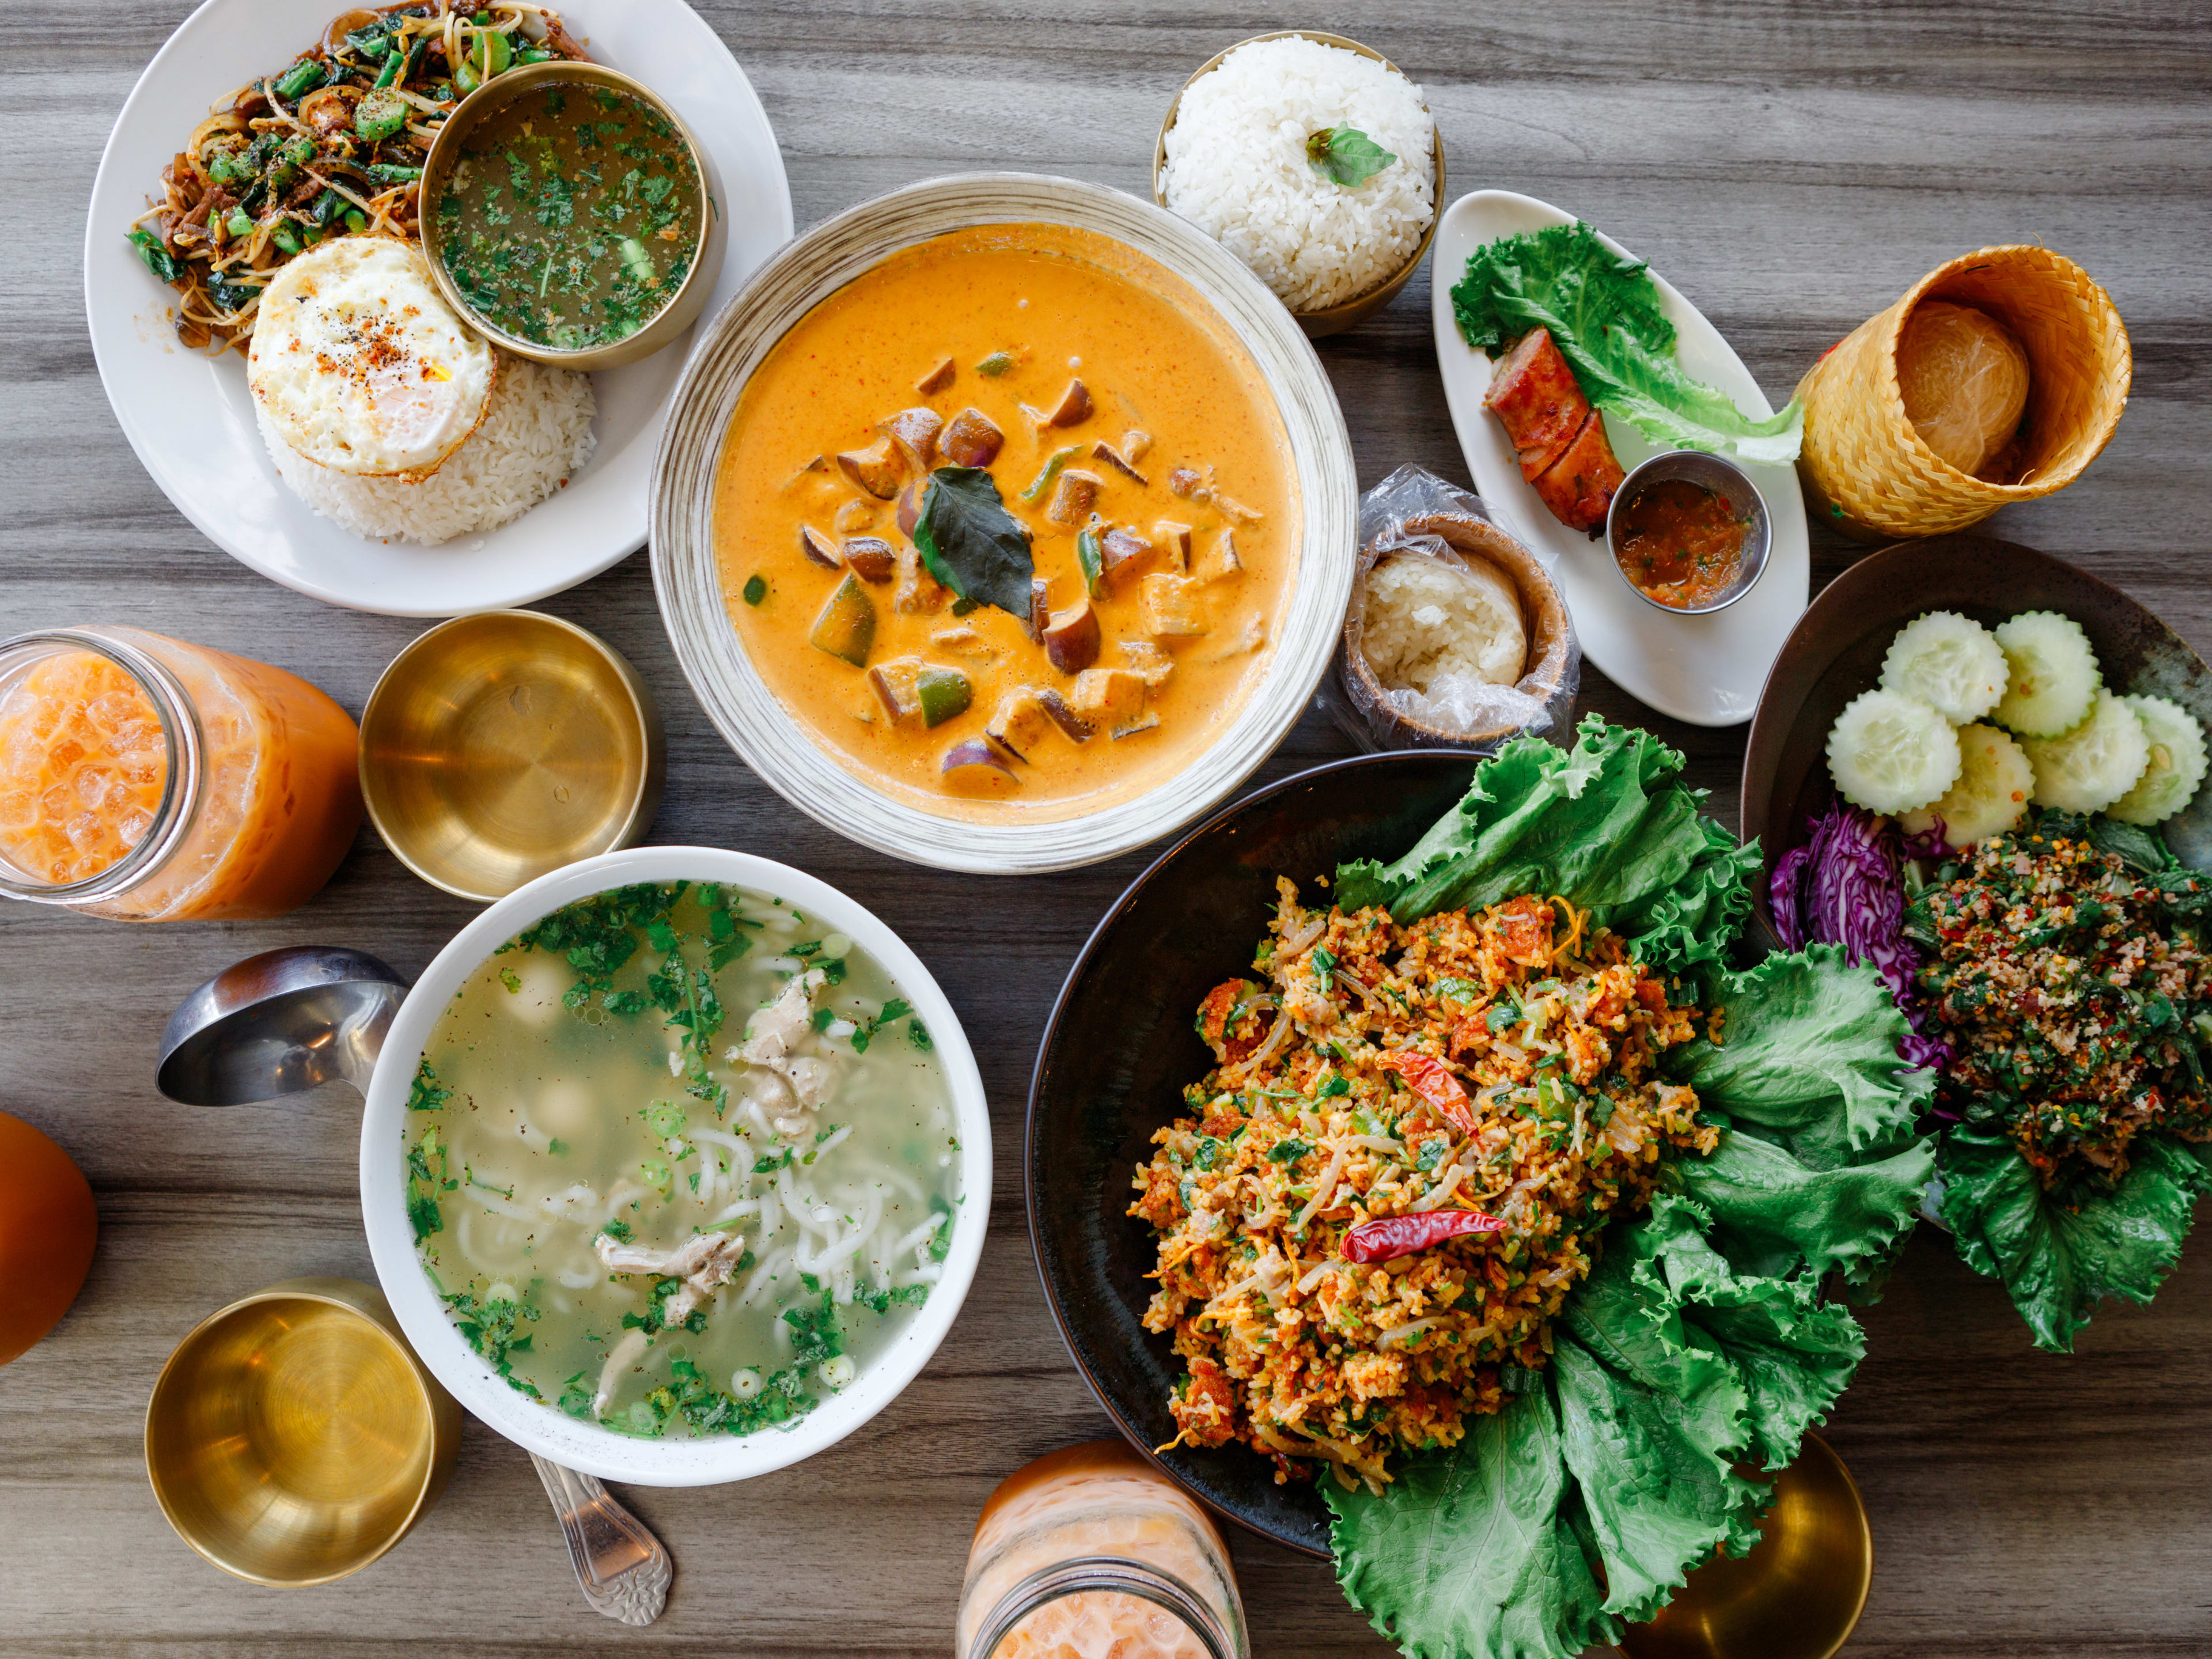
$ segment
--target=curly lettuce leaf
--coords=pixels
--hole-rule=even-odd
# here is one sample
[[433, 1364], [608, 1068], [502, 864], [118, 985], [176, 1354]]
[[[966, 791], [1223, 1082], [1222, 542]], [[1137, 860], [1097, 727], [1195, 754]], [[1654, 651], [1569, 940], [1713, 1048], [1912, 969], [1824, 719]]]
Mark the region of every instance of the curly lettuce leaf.
[[1802, 441], [1803, 407], [1796, 399], [1775, 416], [1759, 420], [1744, 414], [1725, 393], [1686, 374], [1676, 357], [1676, 330], [1662, 312], [1660, 293], [1644, 264], [1608, 252], [1589, 225], [1578, 222], [1493, 240], [1476, 250], [1450, 294], [1460, 331], [1470, 346], [1498, 357], [1508, 343], [1538, 327], [1547, 329], [1591, 404], [1627, 420], [1661, 446], [1712, 451], [1752, 463], [1786, 463], [1796, 459]]
[[1705, 796], [1679, 783], [1684, 757], [1647, 732], [1614, 727], [1594, 714], [1583, 720], [1572, 750], [1564, 751], [1537, 738], [1517, 739], [1479, 768], [1468, 794], [1406, 855], [1387, 865], [1366, 860], [1339, 867], [1335, 901], [1347, 909], [1382, 904], [1402, 923], [1442, 909], [1486, 905], [1527, 893], [1562, 894], [1628, 941], [1640, 961], [1670, 973], [1721, 960], [1749, 912], [1749, 882], [1760, 866], [1757, 847], [1741, 845], [1699, 811]]
[[1648, 1620], [1683, 1582], [1688, 1570], [1724, 1544], [1739, 1554], [1757, 1539], [1756, 1516], [1764, 1505], [1762, 1489], [1731, 1469], [1748, 1399], [1732, 1366], [1700, 1349], [1689, 1349], [1710, 1379], [1686, 1396], [1641, 1385], [1604, 1365], [1571, 1338], [1557, 1340], [1551, 1365], [1561, 1415], [1563, 1454], [1589, 1513], [1607, 1588], [1604, 1610], [1632, 1623]]
[[1845, 1308], [1821, 1302], [1818, 1278], [1805, 1273], [1781, 1279], [1739, 1272], [1705, 1235], [1711, 1218], [1691, 1199], [1663, 1193], [1656, 1197], [1647, 1219], [1629, 1235], [1638, 1258], [1633, 1273], [1639, 1286], [1657, 1305], [1677, 1304], [1688, 1340], [1726, 1353], [1735, 1361], [1745, 1391], [1751, 1438], [1769, 1470], [1782, 1468], [1793, 1458], [1806, 1431], [1824, 1419], [1849, 1382], [1864, 1351], [1863, 1334]]
[[1465, 1439], [1453, 1451], [1408, 1459], [1382, 1497], [1326, 1484], [1339, 1577], [1348, 1600], [1411, 1659], [1462, 1659], [1475, 1654], [1498, 1659], [1573, 1659], [1586, 1647], [1616, 1640], [1620, 1626], [1602, 1613], [1602, 1595], [1563, 1503], [1567, 1486], [1558, 1417], [1547, 1387], [1517, 1395], [1501, 1413], [1471, 1422]]
[[1871, 967], [1851, 967], [1840, 946], [1815, 944], [1801, 953], [1772, 956], [1747, 972], [1711, 975], [1700, 1001], [1723, 1012], [1719, 1045], [1702, 1036], [1667, 1054], [1662, 1067], [1674, 1081], [1692, 1086], [1703, 1103], [1760, 1127], [1804, 1162], [1826, 1170], [1846, 1164], [1856, 1152], [1895, 1147], [1911, 1139], [1917, 1118], [1932, 1092], [1933, 1077], [1923, 1071], [1901, 1073], [1895, 1046], [1911, 1030], [1880, 975]]
[[2212, 1185], [2212, 1170], [2198, 1150], [2157, 1135], [2134, 1143], [2130, 1167], [2114, 1192], [2091, 1195], [2073, 1210], [2043, 1189], [2034, 1170], [2008, 1137], [1963, 1123], [1945, 1135], [1940, 1153], [1941, 1208], [1962, 1259], [1977, 1272], [2000, 1279], [2041, 1349], [2065, 1352], [2100, 1300], [2111, 1296], [2147, 1304], [2176, 1261], [2198, 1197]]
[[1748, 1131], [1725, 1133], [1710, 1158], [1682, 1158], [1671, 1164], [1667, 1177], [1712, 1216], [1714, 1244], [1740, 1269], [1778, 1277], [1800, 1268], [1818, 1276], [1859, 1260], [1882, 1255], [1893, 1240], [1912, 1225], [1922, 1191], [1934, 1170], [1935, 1151], [1920, 1139], [1885, 1158], [1824, 1170], [1802, 1163], [1785, 1147]]

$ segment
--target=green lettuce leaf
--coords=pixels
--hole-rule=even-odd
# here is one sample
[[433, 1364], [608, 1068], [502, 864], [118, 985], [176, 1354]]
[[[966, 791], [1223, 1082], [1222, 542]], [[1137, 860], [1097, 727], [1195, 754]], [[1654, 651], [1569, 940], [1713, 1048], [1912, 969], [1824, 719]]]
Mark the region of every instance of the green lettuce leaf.
[[1962, 1258], [1978, 1273], [2000, 1279], [2042, 1349], [2066, 1352], [2098, 1302], [2111, 1296], [2147, 1304], [2177, 1259], [2199, 1195], [2212, 1185], [2212, 1171], [2198, 1150], [2157, 1135], [2134, 1143], [2130, 1167], [2114, 1192], [2092, 1195], [2072, 1210], [2044, 1190], [2035, 1173], [2008, 1137], [1962, 1123], [1944, 1136], [1938, 1164], [1943, 1188], [1940, 1206]]
[[1701, 1036], [1665, 1055], [1664, 1070], [1676, 1081], [1694, 1087], [1702, 1103], [1766, 1129], [1798, 1158], [1818, 1168], [1836, 1168], [1861, 1151], [1893, 1148], [1912, 1138], [1916, 1119], [1932, 1092], [1933, 1077], [1923, 1072], [1902, 1073], [1895, 1046], [1910, 1029], [1881, 976], [1871, 967], [1850, 967], [1839, 946], [1815, 944], [1801, 954], [1772, 956], [1745, 974], [1711, 975], [1699, 1000], [1724, 1011], [1720, 1045]]
[[1443, 909], [1489, 904], [1526, 893], [1562, 894], [1630, 942], [1640, 961], [1680, 973], [1700, 962], [1719, 962], [1749, 914], [1748, 883], [1760, 866], [1757, 848], [1743, 846], [1698, 811], [1705, 796], [1679, 783], [1684, 757], [1647, 732], [1613, 727], [1595, 714], [1583, 720], [1570, 752], [1534, 738], [1516, 739], [1480, 769], [1468, 796], [1403, 857], [1386, 866], [1369, 860], [1339, 867], [1335, 900], [1346, 909], [1383, 904], [1402, 922]]
[[1561, 1512], [1567, 1484], [1557, 1414], [1548, 1385], [1516, 1396], [1501, 1413], [1474, 1420], [1458, 1447], [1406, 1460], [1383, 1496], [1346, 1492], [1325, 1481], [1339, 1578], [1348, 1600], [1411, 1659], [1460, 1659], [1477, 1655], [1502, 1659], [1573, 1659], [1586, 1647], [1617, 1639], [1620, 1627], [1601, 1610], [1603, 1598], [1570, 1519]]
[[1754, 464], [1794, 461], [1802, 444], [1803, 411], [1798, 400], [1765, 420], [1747, 416], [1723, 392], [1687, 375], [1676, 359], [1676, 331], [1662, 312], [1660, 294], [1644, 264], [1608, 252], [1589, 226], [1580, 222], [1492, 240], [1475, 251], [1450, 295], [1460, 331], [1468, 344], [1497, 357], [1510, 342], [1540, 326], [1548, 330], [1591, 404], [1627, 420], [1661, 446], [1717, 452]]
[[1712, 1217], [1715, 1244], [1739, 1270], [1779, 1277], [1800, 1267], [1817, 1276], [1858, 1260], [1883, 1254], [1893, 1239], [1913, 1224], [1922, 1192], [1934, 1169], [1935, 1153], [1922, 1139], [1883, 1158], [1830, 1169], [1818, 1169], [1800, 1161], [1785, 1147], [1741, 1128], [1724, 1134], [1711, 1157], [1677, 1158], [1667, 1176]]
[[1678, 1298], [1687, 1340], [1729, 1355], [1744, 1387], [1752, 1439], [1770, 1470], [1785, 1467], [1809, 1427], [1825, 1419], [1863, 1354], [1863, 1335], [1845, 1309], [1820, 1302], [1818, 1279], [1804, 1273], [1784, 1280], [1739, 1273], [1705, 1235], [1711, 1220], [1692, 1200], [1663, 1193], [1656, 1198], [1650, 1216], [1631, 1236], [1643, 1256], [1636, 1277], [1648, 1296]]
[[1725, 1362], [1714, 1363], [1712, 1385], [1686, 1398], [1638, 1385], [1601, 1364], [1572, 1339], [1558, 1340], [1552, 1362], [1562, 1423], [1562, 1452], [1590, 1517], [1608, 1591], [1603, 1610], [1633, 1623], [1650, 1618], [1683, 1582], [1688, 1569], [1726, 1543], [1740, 1553], [1755, 1540], [1761, 1489], [1730, 1468], [1747, 1400]]

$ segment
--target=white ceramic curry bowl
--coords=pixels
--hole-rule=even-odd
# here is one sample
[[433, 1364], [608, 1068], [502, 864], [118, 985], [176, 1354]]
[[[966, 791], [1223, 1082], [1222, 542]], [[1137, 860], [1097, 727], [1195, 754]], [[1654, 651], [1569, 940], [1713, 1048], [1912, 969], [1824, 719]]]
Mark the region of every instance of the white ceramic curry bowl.
[[[392, 1022], [368, 1092], [360, 1155], [364, 1221], [378, 1279], [416, 1352], [466, 1409], [513, 1442], [556, 1463], [607, 1480], [658, 1486], [733, 1482], [776, 1470], [836, 1443], [890, 1404], [929, 1360], [954, 1322], [973, 1279], [988, 1225], [992, 1174], [990, 1125], [981, 1078], [956, 1012], [921, 962], [883, 921], [838, 890], [787, 866], [748, 854], [708, 848], [634, 848], [583, 860], [535, 880], [491, 906], [455, 937], [422, 974]], [[417, 1060], [439, 1016], [471, 973], [514, 934], [558, 907], [624, 884], [684, 879], [721, 882], [778, 897], [848, 936], [883, 966], [933, 1036], [951, 1089], [957, 1130], [961, 1194], [942, 1278], [891, 1346], [795, 1425], [743, 1436], [647, 1439], [617, 1433], [531, 1400], [501, 1379], [456, 1329], [417, 1258], [404, 1204], [404, 1156], [410, 1126], [406, 1102]]]
[[[817, 226], [770, 258], [706, 328], [679, 385], [655, 470], [651, 520], [652, 568], [662, 615], [685, 676], [718, 729], [760, 776], [793, 805], [847, 837], [912, 862], [984, 874], [1037, 873], [1099, 861], [1145, 844], [1194, 820], [1235, 789], [1287, 736], [1330, 662], [1348, 601], [1355, 553], [1358, 488], [1346, 428], [1329, 380], [1297, 322], [1261, 282], [1218, 243], [1181, 218], [1118, 191], [1062, 179], [1020, 173], [978, 173], [923, 181], [863, 204]], [[1217, 739], [1179, 774], [1141, 794], [1071, 818], [988, 823], [943, 817], [889, 798], [826, 755], [761, 677], [730, 623], [713, 538], [714, 485], [725, 437], [745, 383], [786, 331], [826, 297], [897, 251], [963, 227], [1014, 222], [1073, 226], [1116, 239], [1156, 260], [1203, 295], [1254, 361], [1274, 399], [1287, 435], [1302, 522], [1297, 568], [1263, 679]]]

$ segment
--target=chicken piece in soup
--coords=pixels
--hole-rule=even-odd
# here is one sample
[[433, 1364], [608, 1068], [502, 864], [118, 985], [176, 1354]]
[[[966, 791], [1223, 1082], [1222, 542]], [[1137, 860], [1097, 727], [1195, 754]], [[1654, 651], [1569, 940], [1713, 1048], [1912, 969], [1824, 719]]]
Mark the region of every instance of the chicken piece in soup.
[[750, 1432], [799, 1419], [886, 1350], [940, 1277], [959, 1202], [957, 1130], [949, 1082], [930, 1036], [884, 970], [848, 939], [770, 896], [726, 885], [682, 883], [623, 887], [554, 911], [512, 939], [475, 970], [441, 1015], [418, 1061], [405, 1128], [408, 1206], [421, 1261], [459, 1331], [512, 1386], [555, 1410], [642, 1437]]

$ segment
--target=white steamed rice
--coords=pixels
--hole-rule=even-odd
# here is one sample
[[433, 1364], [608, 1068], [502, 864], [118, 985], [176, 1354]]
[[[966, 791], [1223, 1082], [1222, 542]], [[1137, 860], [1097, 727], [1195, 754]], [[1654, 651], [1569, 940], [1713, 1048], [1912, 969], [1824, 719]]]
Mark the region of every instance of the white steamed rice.
[[[1390, 277], [1410, 258], [1433, 218], [1433, 125], [1418, 88], [1396, 70], [1352, 52], [1299, 36], [1243, 46], [1185, 90], [1166, 143], [1160, 186], [1168, 207], [1219, 240], [1259, 276], [1293, 311], [1308, 312], [1348, 301]], [[1356, 128], [1397, 159], [1358, 186], [1342, 187], [1315, 173], [1304, 150], [1310, 135], [1337, 125]]]
[[489, 405], [478, 428], [433, 475], [416, 483], [389, 477], [356, 477], [328, 470], [298, 454], [277, 434], [256, 399], [257, 421], [265, 445], [284, 483], [316, 513], [367, 538], [433, 545], [499, 527], [543, 501], [587, 462], [595, 447], [595, 400], [588, 375], [501, 354]]

